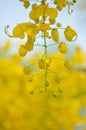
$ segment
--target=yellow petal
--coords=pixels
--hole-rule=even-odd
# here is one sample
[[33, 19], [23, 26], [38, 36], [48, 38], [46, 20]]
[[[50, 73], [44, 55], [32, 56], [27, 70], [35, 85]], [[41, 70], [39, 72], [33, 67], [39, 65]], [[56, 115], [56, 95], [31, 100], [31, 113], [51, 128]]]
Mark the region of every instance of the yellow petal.
[[26, 47], [23, 45], [21, 45], [18, 51], [19, 51], [20, 56], [22, 56], [22, 57], [26, 55], [27, 51]]
[[31, 51], [33, 49], [33, 45], [35, 45], [31, 42], [29, 40], [25, 45], [25, 46], [28, 51]]
[[21, 25], [17, 25], [13, 30], [13, 37], [24, 38], [25, 34], [24, 36], [24, 32], [20, 26]]
[[77, 37], [77, 34], [75, 30], [69, 26], [67, 26], [64, 32], [65, 38], [69, 41], [75, 41]]
[[32, 9], [29, 15], [30, 19], [34, 20], [38, 19], [37, 18], [36, 14], [37, 8], [33, 8], [35, 9]]
[[56, 9], [54, 8], [49, 8], [49, 6], [46, 10], [47, 15], [52, 19], [55, 19], [58, 15], [58, 13]]
[[36, 16], [37, 14], [37, 18], [38, 18], [43, 15], [45, 9], [45, 5], [40, 5], [37, 9]]
[[24, 2], [24, 6], [26, 9], [30, 6], [30, 2], [26, 0]]
[[40, 27], [39, 27], [41, 31], [51, 30], [50, 29], [50, 24], [40, 24]]
[[62, 53], [66, 53], [67, 51], [67, 47], [65, 43], [63, 42], [61, 42], [58, 47], [60, 52]]
[[52, 29], [51, 34], [51, 38], [52, 36], [53, 41], [58, 42], [59, 40], [59, 33], [57, 29]]

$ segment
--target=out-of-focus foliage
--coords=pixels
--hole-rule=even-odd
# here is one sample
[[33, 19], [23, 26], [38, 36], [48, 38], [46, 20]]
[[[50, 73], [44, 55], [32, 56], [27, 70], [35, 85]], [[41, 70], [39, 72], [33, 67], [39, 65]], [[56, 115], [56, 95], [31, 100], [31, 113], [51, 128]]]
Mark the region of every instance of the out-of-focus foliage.
[[[86, 54], [85, 54], [81, 51], [79, 47], [76, 47], [76, 50], [74, 54], [71, 58], [73, 62], [73, 67], [69, 70], [67, 70], [62, 63], [64, 61], [60, 60], [64, 56], [60, 54], [56, 54], [50, 56], [53, 57], [54, 61], [53, 64], [51, 61], [51, 67], [52, 71], [48, 76], [50, 83], [51, 84], [46, 83], [46, 87], [44, 89], [42, 85], [44, 77], [43, 76], [39, 70], [38, 73], [39, 76], [35, 75], [33, 80], [32, 75], [25, 75], [23, 72], [22, 66], [22, 62], [21, 58], [17, 55], [13, 54], [9, 55], [7, 49], [6, 51], [6, 46], [10, 49], [8, 46], [8, 41], [5, 46], [1, 48], [0, 49], [0, 130], [63, 130], [74, 130], [75, 126], [81, 124], [85, 124], [86, 122], [86, 116], [82, 114], [81, 113], [82, 108], [86, 108], [86, 68], [84, 67], [86, 64]], [[32, 57], [29, 61], [30, 63], [35, 62], [35, 60], [38, 60]], [[35, 71], [33, 68], [33, 72]], [[48, 90], [47, 92], [47, 88], [48, 86]], [[58, 56], [58, 59], [54, 59], [57, 58]], [[62, 80], [61, 82], [59, 81]]]

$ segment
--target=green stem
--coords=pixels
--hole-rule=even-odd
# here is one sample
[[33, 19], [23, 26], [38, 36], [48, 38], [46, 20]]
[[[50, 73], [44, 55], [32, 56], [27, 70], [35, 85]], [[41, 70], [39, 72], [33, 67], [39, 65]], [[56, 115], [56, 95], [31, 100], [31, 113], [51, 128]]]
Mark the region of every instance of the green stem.
[[[47, 58], [47, 48], [46, 41], [46, 37], [44, 35], [44, 42], [45, 54], [45, 58]], [[47, 79], [48, 69], [46, 65], [45, 72], [45, 82], [47, 82]]]
[[46, 46], [48, 47], [54, 45], [58, 45], [56, 43], [54, 44], [50, 44]]
[[46, 59], [47, 57], [47, 50], [46, 39], [44, 35], [44, 42], [45, 54]]

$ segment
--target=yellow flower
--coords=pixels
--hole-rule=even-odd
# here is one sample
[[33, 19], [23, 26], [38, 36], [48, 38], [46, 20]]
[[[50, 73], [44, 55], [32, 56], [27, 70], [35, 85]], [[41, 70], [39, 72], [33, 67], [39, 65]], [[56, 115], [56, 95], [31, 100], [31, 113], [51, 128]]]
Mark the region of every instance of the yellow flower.
[[61, 27], [63, 25], [61, 23], [57, 23], [57, 27]]
[[24, 6], [26, 9], [30, 6], [30, 2], [27, 0], [24, 1]]
[[27, 0], [18, 0], [24, 3], [23, 4], [26, 9], [30, 6], [30, 2]]
[[26, 47], [23, 45], [21, 45], [18, 51], [19, 51], [20, 56], [22, 56], [22, 57], [26, 55], [27, 51]]
[[58, 29], [54, 28], [53, 30], [52, 28], [51, 34], [51, 38], [54, 40], [52, 41], [58, 42], [59, 40], [59, 34]]
[[60, 42], [58, 47], [60, 52], [62, 53], [66, 53], [67, 51], [67, 47], [65, 43], [66, 42]]
[[69, 41], [74, 41], [77, 37], [77, 35], [76, 31], [69, 26], [67, 26], [64, 32], [65, 38]]

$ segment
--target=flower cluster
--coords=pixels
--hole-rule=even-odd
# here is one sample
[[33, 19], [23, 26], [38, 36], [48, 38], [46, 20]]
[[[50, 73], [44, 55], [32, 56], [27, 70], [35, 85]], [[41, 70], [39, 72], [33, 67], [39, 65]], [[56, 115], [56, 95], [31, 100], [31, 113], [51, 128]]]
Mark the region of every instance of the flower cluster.
[[[27, 40], [24, 44], [20, 46], [18, 51], [21, 57], [24, 57], [26, 54], [34, 49], [34, 46], [42, 46], [44, 49], [44, 53], [38, 60], [35, 64], [37, 64], [37, 66], [38, 70], [43, 71], [43, 75], [45, 76], [45, 81], [44, 85], [47, 86], [49, 86], [48, 75], [50, 72], [53, 73], [51, 70], [52, 70], [52, 68], [51, 64], [53, 64], [54, 58], [55, 57], [48, 56], [48, 47], [52, 45], [56, 45], [58, 49], [61, 54], [66, 54], [68, 50], [68, 48], [66, 42], [62, 41], [61, 40], [60, 36], [59, 29], [63, 29], [64, 39], [65, 37], [66, 41], [72, 42], [76, 40], [77, 36], [77, 34], [75, 30], [71, 27], [69, 25], [64, 28], [62, 27], [61, 23], [57, 22], [57, 20], [59, 13], [63, 8], [67, 6], [68, 8], [68, 12], [70, 12], [70, 6], [75, 4], [76, 1], [73, 0], [70, 2], [66, 0], [40, 0], [29, 2], [31, 1], [25, 0], [20, 0], [20, 3], [21, 1], [26, 9], [28, 9], [30, 6], [31, 8], [29, 15], [30, 22], [27, 22], [21, 23], [15, 26], [13, 29], [12, 35], [11, 36], [8, 32], [8, 27], [10, 26], [6, 26], [5, 31], [5, 32], [9, 37], [16, 38], [24, 39], [26, 35], [27, 36]], [[31, 73], [31, 65], [29, 65], [24, 67], [24, 72], [27, 76], [28, 75]], [[71, 63], [70, 60], [65, 60], [64, 58], [64, 66], [69, 69], [71, 67]], [[61, 79], [60, 76], [57, 76], [59, 80]], [[39, 41], [41, 38], [41, 43], [38, 43]], [[52, 40], [51, 41], [49, 44], [48, 40]], [[56, 58], [58, 59], [58, 55]], [[58, 75], [57, 72], [56, 75]], [[39, 40], [38, 39], [39, 37]]]

